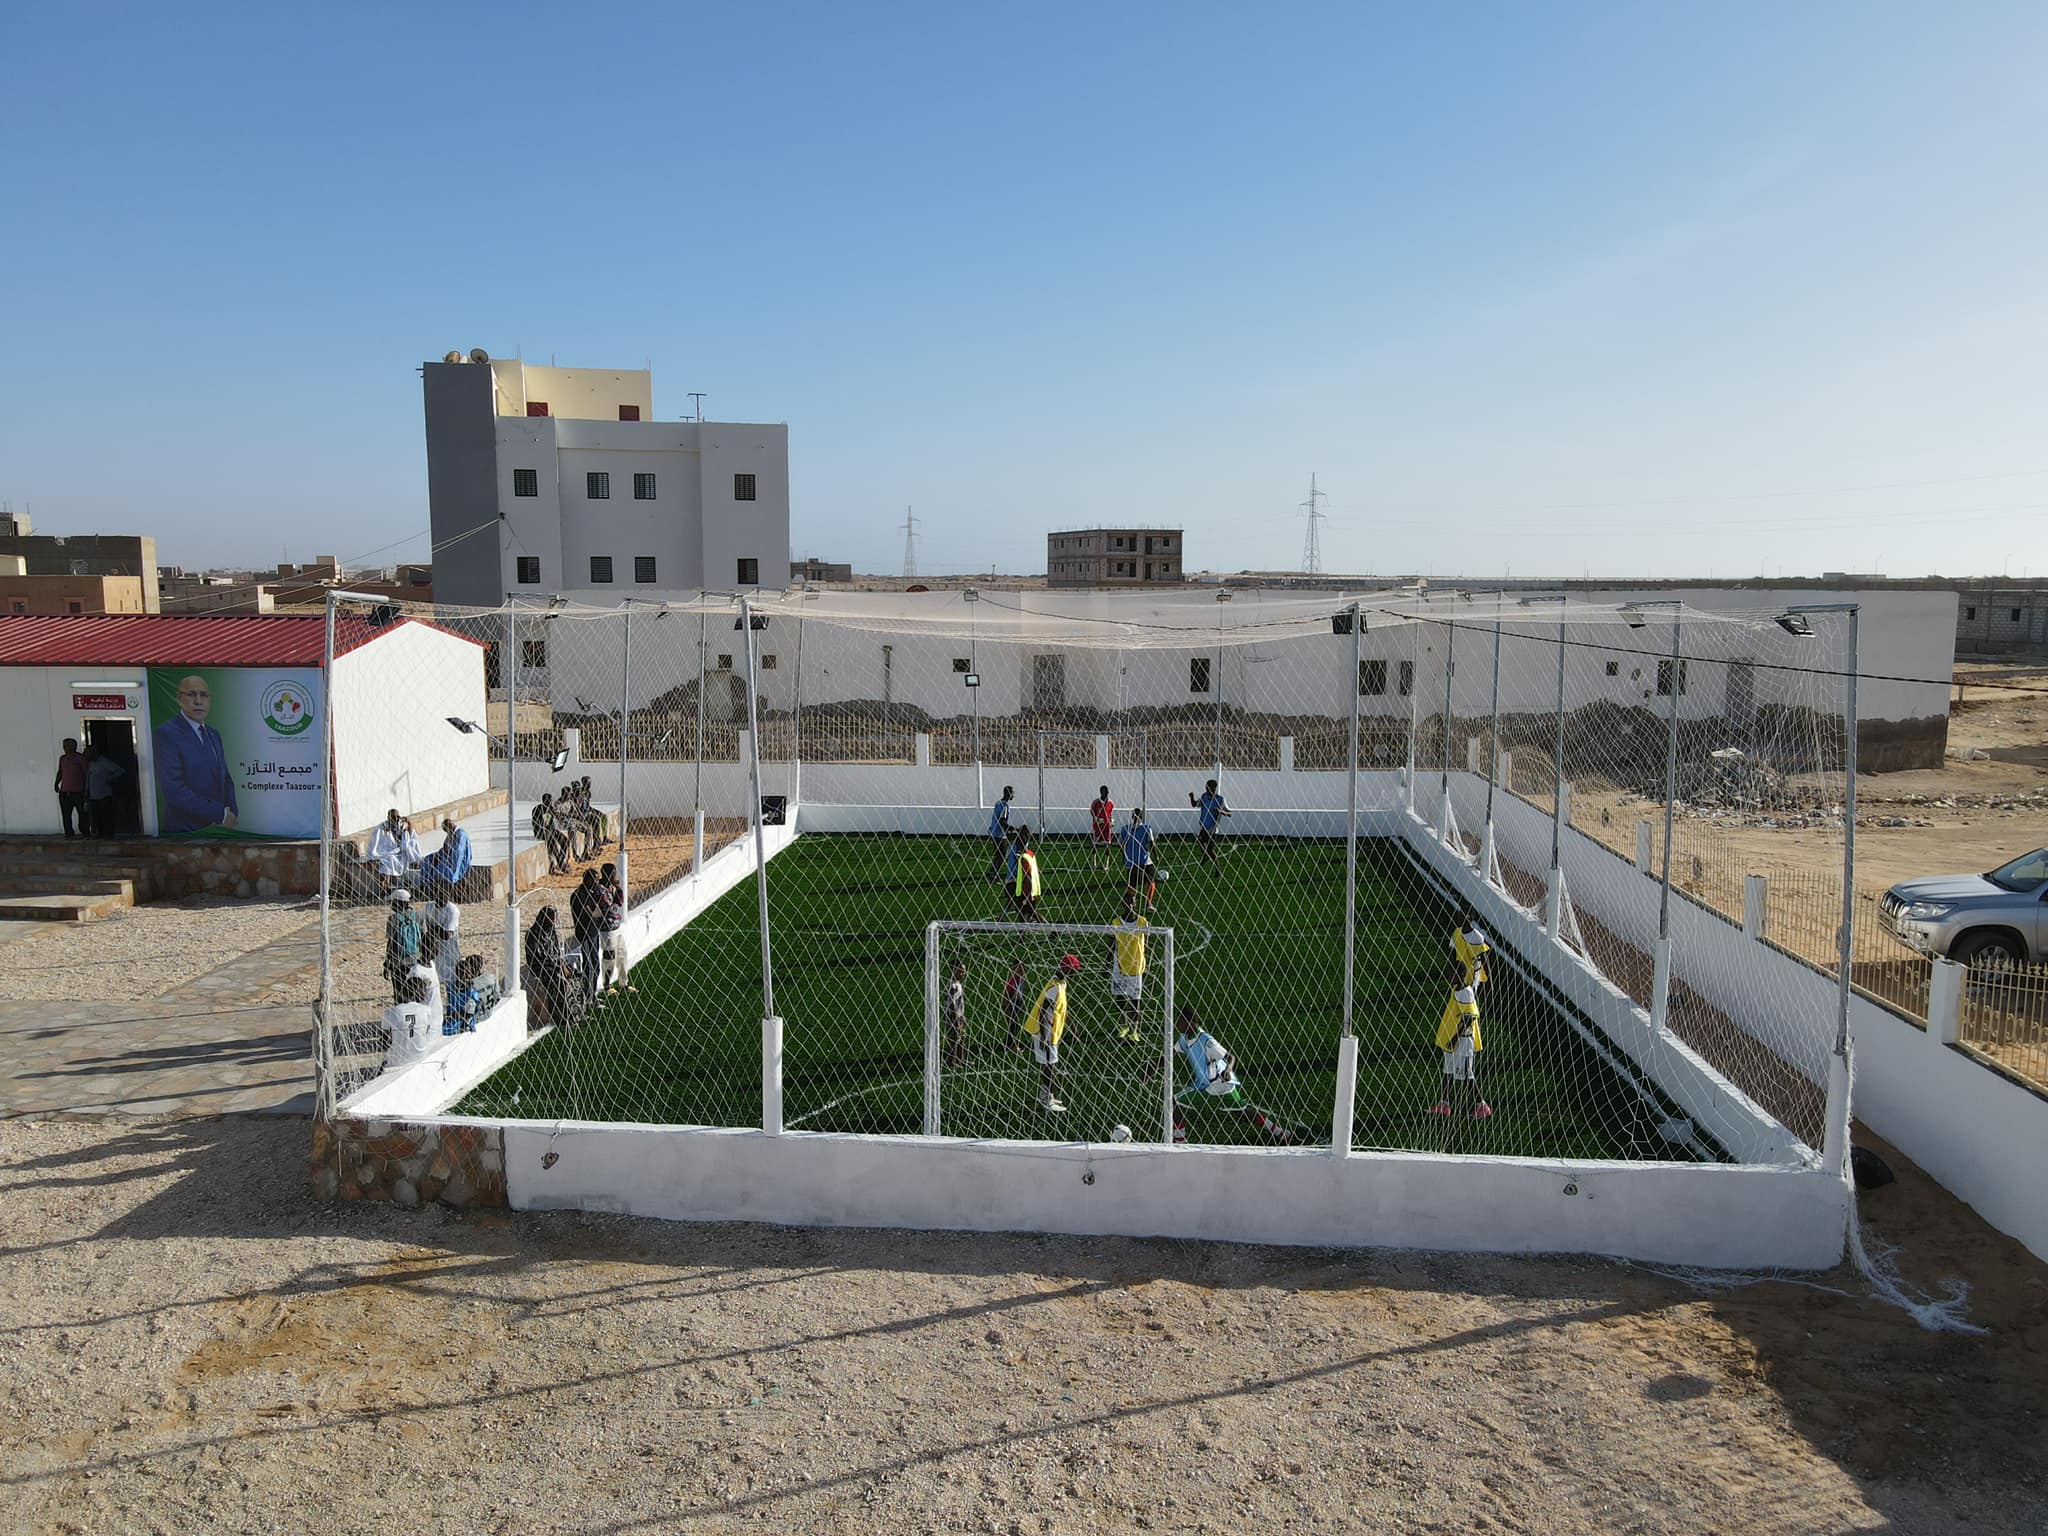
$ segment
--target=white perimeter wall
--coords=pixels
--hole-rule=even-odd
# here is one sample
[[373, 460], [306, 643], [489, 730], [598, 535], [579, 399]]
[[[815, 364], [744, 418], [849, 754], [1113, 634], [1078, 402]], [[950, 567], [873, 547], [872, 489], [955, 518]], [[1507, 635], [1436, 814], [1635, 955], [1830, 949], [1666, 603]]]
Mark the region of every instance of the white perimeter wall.
[[486, 736], [461, 734], [444, 723], [449, 716], [485, 723], [484, 649], [478, 643], [423, 623], [402, 621], [377, 638], [336, 658], [333, 673], [337, 830], [343, 837], [374, 826], [392, 806], [408, 814], [485, 792], [492, 784]]
[[509, 1200], [520, 1209], [579, 1208], [685, 1220], [745, 1220], [805, 1225], [1135, 1235], [1318, 1246], [1373, 1246], [1489, 1252], [1592, 1252], [1654, 1262], [1730, 1267], [1827, 1268], [1840, 1259], [1848, 1192], [1841, 1180], [1810, 1171], [1613, 1163], [1544, 1164], [1512, 1159], [1111, 1146], [579, 1125], [506, 1128]]

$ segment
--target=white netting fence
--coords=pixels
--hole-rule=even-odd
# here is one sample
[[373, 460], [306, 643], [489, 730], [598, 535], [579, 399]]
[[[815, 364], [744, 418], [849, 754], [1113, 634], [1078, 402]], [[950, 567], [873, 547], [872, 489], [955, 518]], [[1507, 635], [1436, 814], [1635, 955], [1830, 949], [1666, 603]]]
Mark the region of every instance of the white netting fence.
[[[339, 607], [331, 925], [321, 1065], [323, 1111], [410, 1085], [419, 1107], [507, 1118], [748, 1126], [777, 1113], [787, 1129], [1067, 1139], [1325, 1145], [1347, 1118], [1356, 1147], [1660, 1160], [1746, 1160], [1822, 1144], [1837, 1017], [1832, 982], [1841, 900], [1848, 624], [1834, 613], [1783, 626], [1777, 615], [1419, 594], [828, 594], [731, 597], [593, 610], [531, 602], [485, 613]], [[1019, 966], [1034, 1001], [1068, 953], [1078, 957], [1056, 1084], [1009, 1035], [1009, 982]], [[1116, 923], [1148, 922], [1146, 977], [1133, 1009], [1118, 974]], [[1196, 1059], [1228, 1061], [1238, 1102], [1194, 1083]], [[764, 1096], [763, 1016], [781, 1019], [781, 1068]], [[490, 1001], [517, 985], [528, 1019], [509, 1039]], [[1491, 942], [1475, 967], [1459, 959], [1451, 936], [1476, 922]], [[1356, 1094], [1338, 1106], [1340, 1041], [1356, 1038]], [[958, 963], [965, 1023], [956, 1043], [946, 993]], [[415, 837], [375, 835], [394, 807]]]

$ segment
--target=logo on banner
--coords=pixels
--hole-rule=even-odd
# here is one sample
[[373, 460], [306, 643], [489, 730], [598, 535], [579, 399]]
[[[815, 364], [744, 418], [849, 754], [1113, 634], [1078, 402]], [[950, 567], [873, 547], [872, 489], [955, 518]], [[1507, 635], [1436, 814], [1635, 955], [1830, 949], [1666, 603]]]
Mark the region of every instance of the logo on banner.
[[263, 720], [275, 736], [294, 737], [306, 731], [312, 723], [313, 713], [305, 688], [297, 681], [281, 681], [271, 685], [262, 695], [261, 710]]

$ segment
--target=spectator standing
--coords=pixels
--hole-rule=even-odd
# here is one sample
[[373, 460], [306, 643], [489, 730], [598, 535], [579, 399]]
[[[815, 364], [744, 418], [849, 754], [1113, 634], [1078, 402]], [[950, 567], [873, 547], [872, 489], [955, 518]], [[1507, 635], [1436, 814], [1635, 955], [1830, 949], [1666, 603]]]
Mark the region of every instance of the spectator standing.
[[97, 744], [87, 750], [87, 778], [90, 807], [89, 833], [100, 839], [113, 835], [117, 820], [115, 808], [116, 781], [125, 776], [125, 770]]
[[78, 741], [73, 738], [64, 738], [53, 787], [59, 799], [64, 838], [68, 839], [88, 835], [91, 830], [86, 804], [89, 784], [87, 758], [78, 749]]
[[554, 907], [546, 906], [541, 909], [526, 934], [526, 990], [530, 999], [538, 1000], [543, 1022], [566, 1027], [569, 1018], [562, 949]]
[[625, 894], [615, 863], [605, 863], [600, 870], [600, 888], [603, 895], [604, 930], [602, 936], [604, 967], [603, 983], [608, 990], [615, 990], [623, 986], [627, 991], [637, 991], [628, 984], [626, 968], [627, 957], [623, 946], [623, 925], [626, 915]]
[[404, 1002], [404, 979], [420, 961], [424, 939], [421, 921], [411, 904], [411, 892], [401, 887], [390, 891], [390, 912], [386, 923], [383, 973], [392, 984], [394, 1003]]
[[581, 985], [586, 1004], [597, 996], [604, 918], [604, 899], [597, 870], [586, 868], [569, 904], [573, 930], [581, 961]]
[[445, 899], [427, 908], [426, 943], [444, 995], [452, 992], [461, 958], [458, 938], [460, 910], [451, 900]]
[[569, 857], [570, 843], [566, 828], [556, 813], [553, 795], [544, 793], [532, 812], [531, 825], [534, 837], [546, 846], [551, 874], [563, 874], [569, 872]]

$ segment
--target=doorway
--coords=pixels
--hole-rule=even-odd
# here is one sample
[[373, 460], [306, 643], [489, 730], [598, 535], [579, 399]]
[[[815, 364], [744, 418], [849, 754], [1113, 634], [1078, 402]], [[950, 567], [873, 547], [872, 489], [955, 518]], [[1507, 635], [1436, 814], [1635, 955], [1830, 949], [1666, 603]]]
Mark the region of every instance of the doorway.
[[141, 831], [139, 761], [136, 753], [134, 720], [127, 718], [87, 719], [83, 725], [84, 747], [96, 747], [122, 770], [115, 784], [113, 799], [113, 826], [106, 830], [95, 829], [96, 835], [134, 836]]

